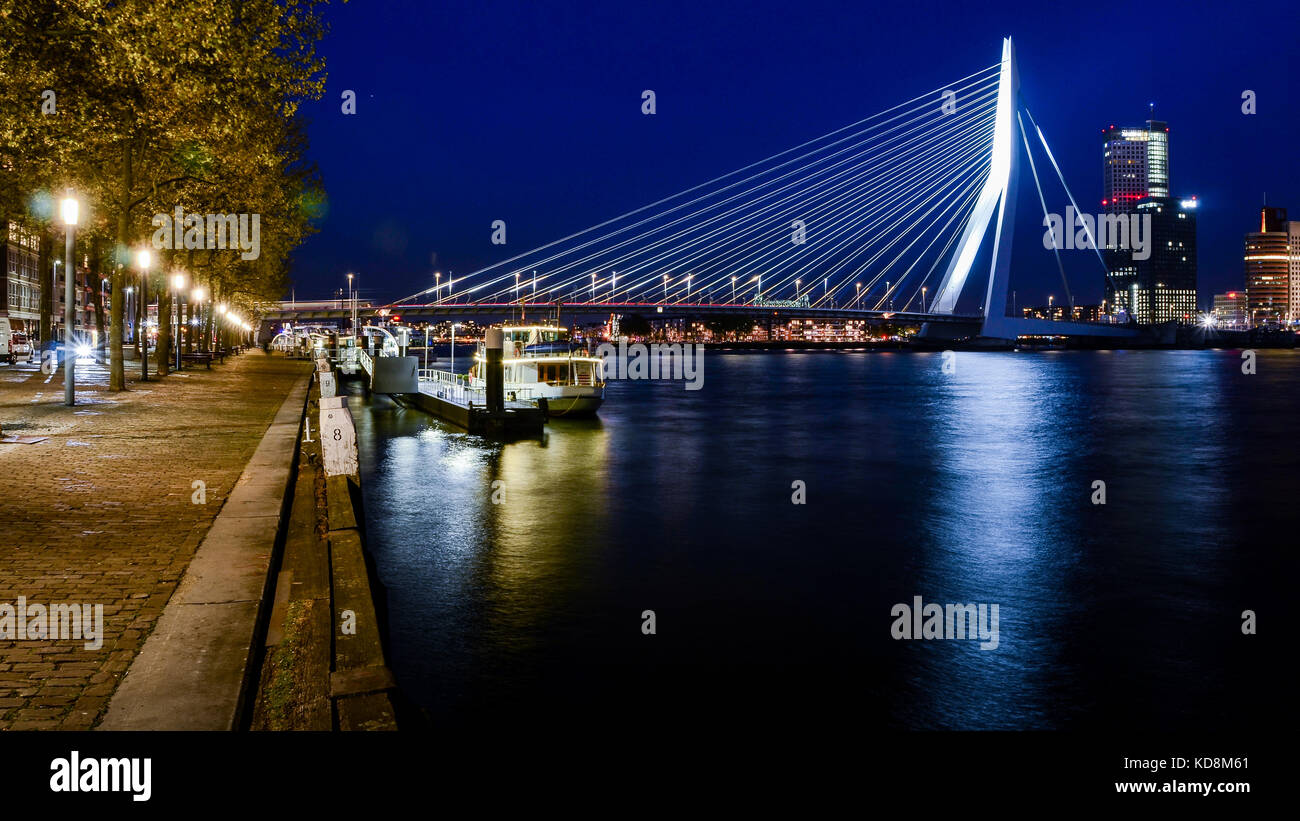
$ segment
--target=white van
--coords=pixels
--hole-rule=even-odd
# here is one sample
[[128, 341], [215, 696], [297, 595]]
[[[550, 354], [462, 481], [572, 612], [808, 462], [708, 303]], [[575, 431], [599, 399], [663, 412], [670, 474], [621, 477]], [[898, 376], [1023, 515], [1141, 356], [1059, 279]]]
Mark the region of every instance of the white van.
[[34, 356], [31, 341], [25, 332], [13, 330], [9, 317], [0, 317], [0, 361], [11, 363], [22, 361], [32, 362]]

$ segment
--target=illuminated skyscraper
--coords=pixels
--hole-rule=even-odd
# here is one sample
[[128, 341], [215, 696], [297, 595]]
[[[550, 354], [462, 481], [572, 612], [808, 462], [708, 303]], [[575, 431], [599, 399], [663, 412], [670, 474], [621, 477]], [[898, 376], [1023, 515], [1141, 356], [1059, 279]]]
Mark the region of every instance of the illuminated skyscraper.
[[1108, 213], [1129, 213], [1138, 201], [1151, 197], [1168, 197], [1170, 189], [1169, 172], [1169, 128], [1164, 121], [1148, 120], [1146, 128], [1120, 128], [1113, 125], [1103, 130], [1104, 190], [1103, 206]]
[[1109, 312], [1124, 311], [1141, 323], [1172, 321], [1193, 322], [1196, 315], [1196, 197], [1177, 201], [1170, 194], [1169, 126], [1163, 121], [1148, 120], [1145, 128], [1111, 126], [1103, 130], [1103, 210], [1109, 214], [1134, 214], [1151, 217], [1146, 252], [1135, 255], [1132, 243], [1129, 248], [1106, 247], [1102, 251], [1108, 270], [1105, 293]]

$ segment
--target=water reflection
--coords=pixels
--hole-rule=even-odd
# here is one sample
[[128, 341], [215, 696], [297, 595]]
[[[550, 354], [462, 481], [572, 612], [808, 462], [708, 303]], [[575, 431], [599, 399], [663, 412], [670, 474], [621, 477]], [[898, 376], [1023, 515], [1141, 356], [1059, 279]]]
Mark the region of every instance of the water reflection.
[[[675, 383], [613, 383], [598, 421], [555, 420], [541, 440], [500, 446], [383, 400], [354, 397], [370, 545], [388, 594], [393, 667], [404, 690], [440, 724], [535, 720], [540, 716], [597, 722], [635, 700], [646, 722], [706, 714], [711, 721], [749, 721], [777, 705], [816, 720], [860, 727], [1012, 728], [1173, 726], [1193, 710], [1211, 727], [1261, 719], [1273, 703], [1249, 689], [1268, 676], [1234, 631], [1243, 601], [1277, 603], [1295, 561], [1260, 534], [1283, 526], [1300, 484], [1292, 450], [1276, 448], [1300, 404], [1300, 358], [1288, 351], [1266, 359], [1271, 375], [1243, 382], [1233, 352], [958, 354], [956, 374], [943, 374], [939, 353], [711, 353], [703, 391], [685, 391]], [[919, 594], [927, 602], [1000, 604], [1000, 647], [989, 652], [967, 641], [893, 641], [890, 608]], [[655, 609], [660, 633], [641, 635], [642, 610]], [[1107, 505], [1091, 504], [1095, 480], [1106, 481]], [[808, 504], [791, 504], [794, 481], [805, 483]]]

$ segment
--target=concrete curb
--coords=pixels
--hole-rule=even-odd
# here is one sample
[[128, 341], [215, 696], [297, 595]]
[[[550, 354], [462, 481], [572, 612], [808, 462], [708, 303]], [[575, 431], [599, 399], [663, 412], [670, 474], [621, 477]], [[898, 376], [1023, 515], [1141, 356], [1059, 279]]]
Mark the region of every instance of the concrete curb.
[[274, 553], [285, 505], [296, 473], [293, 469], [311, 377], [309, 372], [296, 381], [196, 552], [159, 620], [113, 696], [99, 730], [231, 730], [239, 727], [252, 674], [249, 668], [256, 657], [258, 632], [271, 579]]

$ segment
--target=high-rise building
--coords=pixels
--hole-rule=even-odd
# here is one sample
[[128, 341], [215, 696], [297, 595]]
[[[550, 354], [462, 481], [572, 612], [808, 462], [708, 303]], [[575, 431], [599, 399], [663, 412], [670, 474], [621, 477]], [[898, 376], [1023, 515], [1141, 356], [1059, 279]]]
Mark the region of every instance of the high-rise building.
[[1187, 324], [1195, 321], [1197, 312], [1197, 280], [1196, 199], [1178, 200], [1152, 197], [1139, 202], [1136, 207], [1136, 214], [1151, 217], [1148, 241], [1149, 256], [1145, 259], [1134, 259], [1139, 297], [1137, 312], [1140, 321], [1163, 322], [1172, 320]]
[[1292, 322], [1300, 316], [1300, 222], [1288, 221], [1286, 208], [1262, 207], [1260, 217], [1259, 230], [1246, 234], [1244, 260], [1249, 319], [1252, 324]]
[[1104, 189], [1103, 206], [1108, 213], [1126, 213], [1140, 200], [1150, 197], [1168, 197], [1170, 189], [1169, 180], [1169, 128], [1164, 121], [1148, 120], [1145, 128], [1119, 128], [1113, 125], [1103, 131]]
[[1289, 320], [1293, 323], [1300, 322], [1300, 221], [1288, 221], [1289, 273]]
[[1131, 235], [1127, 249], [1110, 245], [1101, 250], [1107, 266], [1106, 310], [1110, 313], [1124, 312], [1141, 324], [1174, 320], [1186, 323], [1195, 322], [1197, 266], [1196, 251], [1196, 197], [1179, 200], [1171, 197], [1169, 131], [1167, 123], [1149, 119], [1145, 128], [1123, 128], [1112, 126], [1103, 130], [1103, 209], [1106, 214], [1150, 216], [1149, 231], [1145, 236], [1145, 247], [1140, 247]]

